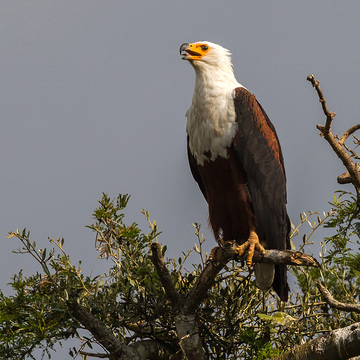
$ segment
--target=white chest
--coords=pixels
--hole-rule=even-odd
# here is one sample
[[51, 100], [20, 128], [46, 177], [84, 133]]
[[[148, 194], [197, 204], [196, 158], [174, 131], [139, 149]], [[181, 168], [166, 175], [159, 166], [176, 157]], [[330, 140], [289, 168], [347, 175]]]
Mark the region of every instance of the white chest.
[[199, 165], [203, 165], [205, 161], [214, 160], [219, 156], [227, 158], [227, 148], [231, 145], [236, 129], [236, 116], [233, 99], [233, 94], [234, 86], [229, 89], [216, 89], [219, 91], [208, 91], [207, 93], [197, 92], [195, 88], [192, 104], [186, 114], [187, 118], [187, 125], [186, 129], [189, 136], [189, 144], [190, 150]]

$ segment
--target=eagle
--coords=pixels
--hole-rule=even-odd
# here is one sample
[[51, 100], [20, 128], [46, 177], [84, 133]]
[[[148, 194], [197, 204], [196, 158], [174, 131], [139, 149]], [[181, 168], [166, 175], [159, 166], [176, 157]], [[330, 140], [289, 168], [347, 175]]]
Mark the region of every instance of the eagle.
[[[290, 249], [290, 223], [286, 208], [287, 199], [286, 188], [286, 179], [283, 156], [276, 131], [268, 116], [253, 94], [236, 80], [233, 69], [230, 51], [219, 45], [208, 41], [201, 41], [193, 43], [183, 43], [180, 48], [180, 56], [191, 64], [195, 71], [195, 86], [191, 105], [186, 114], [187, 150], [191, 172], [208, 204], [209, 214], [209, 221], [215, 237], [220, 246], [235, 241], [237, 246], [236, 254], [240, 256], [247, 252], [247, 266], [251, 266], [255, 249], [262, 253], [267, 249]], [[257, 286], [265, 291], [272, 287], [282, 301], [287, 301], [289, 288], [287, 281], [287, 265], [255, 263], [254, 270]], [[215, 254], [212, 250], [210, 259], [214, 258]]]

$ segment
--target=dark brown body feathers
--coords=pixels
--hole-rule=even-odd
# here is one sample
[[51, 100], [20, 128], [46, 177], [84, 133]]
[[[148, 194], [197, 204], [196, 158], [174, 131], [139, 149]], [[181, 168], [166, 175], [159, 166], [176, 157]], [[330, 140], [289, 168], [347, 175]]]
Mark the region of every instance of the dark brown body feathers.
[[[235, 88], [234, 106], [236, 113], [237, 130], [233, 140], [232, 146], [227, 149], [228, 158], [218, 157], [213, 161], [205, 161], [204, 165], [198, 165], [188, 147], [189, 162], [192, 173], [209, 205], [209, 220], [216, 239], [221, 238], [226, 241], [235, 240], [238, 244], [242, 244], [248, 239], [251, 228], [255, 228], [261, 243], [266, 249], [286, 249], [290, 248], [289, 236], [290, 224], [286, 209], [286, 179], [282, 154], [279, 142], [274, 127], [253, 94], [244, 88]], [[287, 271], [285, 265], [276, 265], [275, 270], [275, 276], [272, 286], [282, 300], [286, 301], [288, 296]]]

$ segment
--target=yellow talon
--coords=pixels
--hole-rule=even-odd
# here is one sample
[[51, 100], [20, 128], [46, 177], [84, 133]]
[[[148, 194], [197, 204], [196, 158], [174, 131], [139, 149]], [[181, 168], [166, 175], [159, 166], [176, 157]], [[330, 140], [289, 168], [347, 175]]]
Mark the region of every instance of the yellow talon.
[[258, 237], [255, 231], [251, 230], [250, 235], [248, 239], [245, 243], [241, 245], [236, 248], [235, 253], [238, 256], [242, 256], [248, 248], [247, 264], [249, 268], [252, 264], [252, 259], [254, 255], [255, 249], [259, 251], [262, 254], [266, 253], [265, 252], [265, 248], [261, 245]]
[[208, 261], [209, 260], [211, 262], [213, 262], [216, 257], [216, 254], [219, 248], [220, 247], [214, 247], [211, 251], [209, 257]]

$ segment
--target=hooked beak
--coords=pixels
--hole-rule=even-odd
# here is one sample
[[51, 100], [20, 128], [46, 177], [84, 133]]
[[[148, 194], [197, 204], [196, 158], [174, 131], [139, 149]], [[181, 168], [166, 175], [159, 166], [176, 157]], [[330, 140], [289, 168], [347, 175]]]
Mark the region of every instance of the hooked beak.
[[180, 47], [180, 55], [181, 55], [183, 60], [200, 60], [202, 56], [202, 54], [193, 50], [194, 46], [193, 44], [189, 43], [183, 43]]

